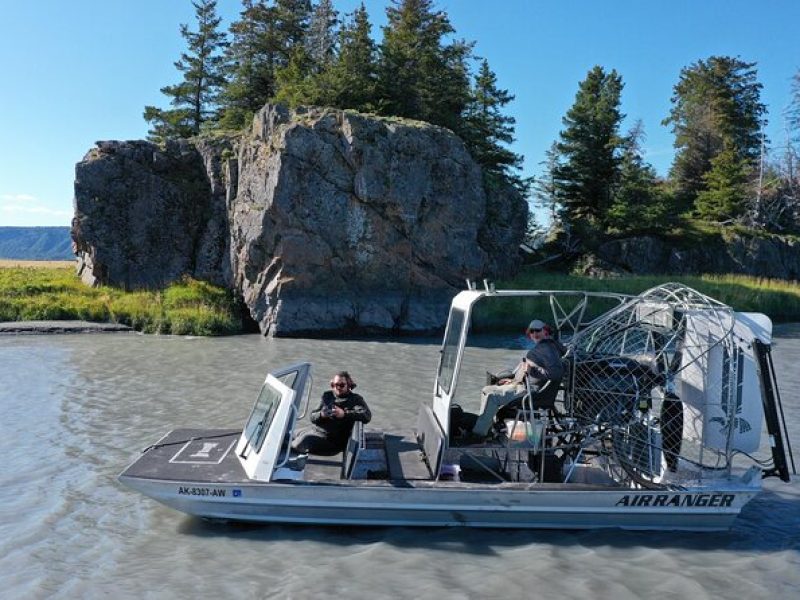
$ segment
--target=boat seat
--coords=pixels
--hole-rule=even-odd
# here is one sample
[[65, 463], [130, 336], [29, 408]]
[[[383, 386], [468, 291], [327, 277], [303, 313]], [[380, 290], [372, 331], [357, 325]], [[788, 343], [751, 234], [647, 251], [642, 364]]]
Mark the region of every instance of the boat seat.
[[342, 463], [342, 479], [351, 479], [361, 451], [365, 447], [364, 424], [360, 421], [355, 421], [350, 437], [348, 440], [344, 453], [344, 459]]
[[424, 457], [422, 450], [413, 435], [399, 436], [401, 435], [386, 434], [384, 438], [389, 480], [397, 482], [416, 480], [431, 480], [432, 476]]
[[504, 406], [500, 407], [497, 413], [497, 419], [513, 418], [519, 409], [528, 409], [548, 411], [555, 411], [555, 404], [561, 384], [561, 379], [546, 380], [544, 384], [535, 389], [530, 382], [530, 379], [526, 377], [526, 385], [525, 390], [510, 402]]
[[491, 394], [485, 397], [486, 402], [473, 430], [476, 435], [485, 437], [491, 433], [492, 423], [496, 420], [502, 420], [506, 418], [514, 418], [518, 408], [548, 409], [555, 410], [555, 403], [560, 387], [561, 379], [546, 380], [541, 386], [534, 387], [530, 377], [526, 376], [524, 380], [525, 384], [522, 390], [516, 396], [512, 393], [500, 394]]

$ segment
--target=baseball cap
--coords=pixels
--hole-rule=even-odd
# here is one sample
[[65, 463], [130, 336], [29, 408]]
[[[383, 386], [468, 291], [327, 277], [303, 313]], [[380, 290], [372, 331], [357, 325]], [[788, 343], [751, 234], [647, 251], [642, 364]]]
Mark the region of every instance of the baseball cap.
[[543, 329], [548, 325], [542, 321], [538, 319], [533, 319], [530, 323], [528, 327], [528, 330], [539, 330]]

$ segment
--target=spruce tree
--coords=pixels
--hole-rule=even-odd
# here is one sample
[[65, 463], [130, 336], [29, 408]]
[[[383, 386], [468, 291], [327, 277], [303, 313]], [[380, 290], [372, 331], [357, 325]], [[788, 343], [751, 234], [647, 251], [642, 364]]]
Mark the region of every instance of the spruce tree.
[[705, 188], [696, 196], [695, 207], [699, 216], [704, 219], [723, 222], [737, 220], [743, 216], [747, 208], [749, 175], [752, 171], [747, 159], [741, 157], [738, 150], [729, 144], [711, 160], [711, 168], [704, 175]]
[[378, 86], [382, 102], [381, 113], [423, 120], [456, 130], [469, 99], [469, 77], [466, 62], [471, 50], [471, 45], [457, 41], [446, 44], [444, 39], [454, 32], [446, 13], [433, 10], [433, 0], [392, 0], [392, 5], [386, 9], [388, 23], [383, 30], [383, 40], [381, 45]]
[[238, 20], [231, 25], [232, 40], [227, 53], [227, 82], [223, 94], [223, 112], [221, 123], [222, 127], [237, 128], [243, 126], [257, 110], [267, 102], [275, 93], [275, 68], [277, 48], [275, 20], [276, 16], [274, 8], [267, 5], [264, 0], [242, 0], [243, 9]]
[[278, 35], [279, 57], [279, 66], [283, 67], [287, 65], [296, 46], [304, 44], [307, 33], [312, 11], [310, 0], [275, 0], [276, 22]]
[[374, 110], [377, 104], [376, 92], [377, 72], [377, 47], [371, 36], [371, 26], [366, 8], [363, 3], [354, 12], [349, 22], [342, 28], [340, 35], [338, 60], [335, 71], [338, 82], [338, 90], [337, 101], [339, 106], [364, 111]]
[[618, 181], [620, 160], [619, 151], [621, 141], [618, 131], [623, 116], [620, 111], [620, 97], [623, 84], [615, 69], [608, 73], [600, 66], [595, 66], [580, 84], [574, 103], [563, 119], [565, 129], [561, 131], [557, 150], [559, 154], [559, 163], [555, 169], [555, 181], [557, 193], [564, 217], [568, 223], [602, 230], [606, 212], [613, 201], [615, 187]]
[[321, 94], [317, 86], [318, 81], [310, 74], [312, 69], [312, 62], [308, 54], [306, 47], [301, 44], [295, 47], [286, 66], [277, 70], [276, 75], [276, 92], [272, 100], [294, 107], [301, 105], [322, 105], [329, 104]]
[[550, 147], [545, 153], [545, 160], [539, 163], [543, 166], [543, 172], [541, 176], [535, 178], [531, 185], [532, 198], [536, 204], [548, 211], [551, 222], [557, 221], [559, 217], [559, 207], [558, 188], [556, 182], [556, 173], [560, 165], [560, 156], [557, 142], [553, 142]]
[[485, 175], [510, 183], [524, 193], [527, 187], [526, 183], [518, 174], [523, 158], [507, 148], [513, 141], [515, 118], [503, 114], [502, 109], [515, 98], [506, 90], [498, 88], [496, 75], [491, 71], [487, 60], [483, 59], [475, 78], [470, 101], [457, 131], [465, 141], [473, 157], [481, 166]]
[[336, 45], [339, 51], [322, 71], [312, 76], [310, 95], [315, 103], [366, 112], [375, 111], [378, 104], [376, 94], [376, 72], [377, 68], [376, 45], [371, 36], [371, 27], [366, 9], [362, 3], [342, 25], [338, 33]]
[[204, 123], [217, 117], [217, 107], [219, 92], [224, 83], [222, 50], [227, 46], [225, 34], [218, 29], [221, 20], [216, 14], [216, 0], [194, 0], [193, 5], [198, 28], [196, 32], [190, 30], [187, 24], [180, 25], [181, 36], [187, 41], [187, 49], [174, 65], [183, 75], [183, 81], [178, 84], [161, 88], [161, 92], [171, 98], [170, 103], [174, 108], [165, 110], [152, 106], [145, 106], [144, 117], [151, 127], [149, 134], [150, 139], [159, 140], [175, 137], [188, 137], [199, 133]]
[[287, 64], [276, 71], [277, 84], [274, 100], [293, 106], [304, 104], [324, 105], [328, 106], [335, 105], [334, 96], [331, 92], [331, 83], [326, 74], [331, 68], [336, 57], [336, 26], [338, 22], [338, 15], [331, 0], [321, 0], [313, 9], [302, 43], [288, 39], [287, 43], [294, 45]]
[[613, 201], [604, 218], [607, 230], [614, 233], [630, 233], [662, 230], [669, 220], [668, 204], [666, 195], [660, 185], [654, 168], [643, 160], [641, 144], [644, 137], [642, 124], [638, 121], [622, 142], [618, 185], [614, 192]]
[[[264, 0], [243, 0], [243, 8], [239, 20], [231, 26], [233, 38], [228, 56], [229, 69], [227, 85], [224, 92], [224, 113], [221, 125], [228, 127], [239, 127], [246, 124], [250, 116], [278, 94], [277, 71], [287, 69], [293, 56], [297, 56], [296, 47], [303, 44], [311, 9], [309, 0], [275, 0], [273, 5]], [[307, 68], [307, 63], [296, 60], [292, 68]], [[283, 81], [293, 81], [296, 77], [284, 74]]]
[[757, 80], [756, 64], [725, 56], [713, 56], [682, 69], [679, 81], [674, 88], [670, 115], [663, 123], [671, 126], [675, 136], [676, 155], [671, 170], [671, 176], [685, 207], [689, 207], [700, 192], [708, 188], [705, 175], [712, 169], [712, 160], [727, 147], [737, 158], [752, 167], [758, 161], [762, 139], [760, 133], [765, 121], [766, 106], [760, 102], [761, 85]]
[[336, 48], [338, 17], [338, 13], [334, 8], [332, 0], [320, 0], [313, 8], [305, 41], [305, 48], [310, 62], [312, 74], [317, 74], [330, 66], [336, 56]]

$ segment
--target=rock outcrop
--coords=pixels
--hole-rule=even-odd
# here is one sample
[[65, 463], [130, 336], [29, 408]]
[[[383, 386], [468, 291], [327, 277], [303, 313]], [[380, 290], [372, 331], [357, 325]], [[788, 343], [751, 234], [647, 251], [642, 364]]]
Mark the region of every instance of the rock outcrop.
[[447, 130], [419, 122], [384, 119], [331, 109], [288, 109], [266, 105], [254, 119], [251, 134], [199, 138], [168, 143], [163, 148], [147, 142], [99, 142], [76, 167], [75, 214], [72, 233], [82, 277], [87, 284], [107, 283], [132, 289], [161, 286], [186, 275], [227, 286], [240, 295], [264, 334], [295, 335], [333, 330], [415, 332], [441, 328], [450, 300], [466, 279], [508, 275], [515, 270], [527, 215], [527, 203], [511, 189], [485, 193], [480, 169], [457, 137]]
[[800, 246], [795, 239], [772, 236], [749, 236], [733, 232], [726, 232], [725, 236], [713, 237], [693, 246], [676, 247], [663, 240], [650, 236], [644, 236], [611, 241], [604, 244], [597, 249], [597, 257], [623, 271], [636, 274], [689, 274], [708, 273], [727, 274], [731, 273], [795, 281], [800, 279]]

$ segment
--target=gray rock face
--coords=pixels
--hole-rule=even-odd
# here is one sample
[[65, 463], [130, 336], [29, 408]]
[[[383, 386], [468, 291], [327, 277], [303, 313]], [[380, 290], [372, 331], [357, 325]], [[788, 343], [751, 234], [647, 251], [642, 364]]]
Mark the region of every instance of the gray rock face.
[[612, 241], [601, 246], [598, 251], [599, 257], [629, 272], [639, 274], [679, 274], [715, 273], [722, 274], [735, 273], [763, 277], [790, 280], [800, 280], [800, 248], [795, 240], [776, 237], [756, 237], [730, 233], [725, 241], [720, 237], [717, 242], [684, 249], [673, 247], [661, 240], [647, 236]]
[[163, 150], [148, 142], [99, 142], [76, 167], [75, 196], [75, 214], [72, 227], [72, 235], [82, 279], [88, 284], [108, 283], [131, 289], [160, 287], [187, 274], [206, 276], [216, 283], [222, 283], [221, 261], [224, 253], [218, 247], [222, 241], [220, 218], [226, 214], [215, 205], [202, 155], [194, 144], [183, 141], [168, 143]]
[[228, 286], [241, 295], [264, 334], [291, 335], [329, 330], [366, 331], [422, 331], [442, 327], [450, 299], [466, 278], [497, 277], [513, 272], [519, 261], [517, 249], [525, 228], [527, 205], [510, 189], [485, 194], [480, 170], [458, 138], [445, 129], [417, 122], [380, 119], [331, 109], [288, 109], [268, 105], [255, 117], [250, 135], [174, 142], [161, 149], [147, 142], [101, 142], [76, 166], [74, 237], [84, 282], [120, 285], [130, 289], [159, 286], [187, 275]]

